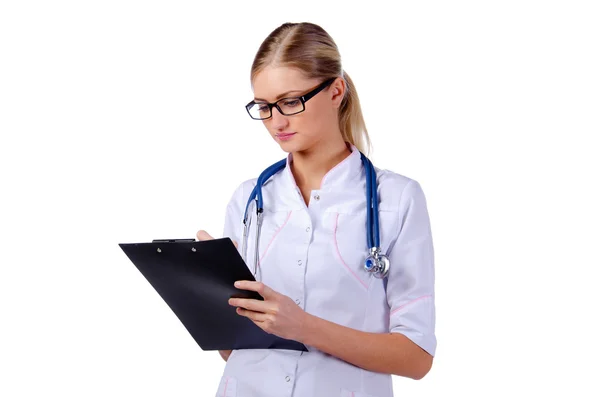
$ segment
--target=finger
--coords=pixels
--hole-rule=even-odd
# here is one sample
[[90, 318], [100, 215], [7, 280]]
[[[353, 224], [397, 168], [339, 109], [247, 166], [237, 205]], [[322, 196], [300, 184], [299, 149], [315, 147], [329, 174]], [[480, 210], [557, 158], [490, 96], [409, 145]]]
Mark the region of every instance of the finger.
[[267, 302], [254, 299], [242, 298], [231, 298], [228, 303], [232, 306], [240, 307], [246, 309], [253, 311], [258, 312], [266, 313], [268, 310], [270, 305]]
[[242, 281], [237, 281], [233, 284], [236, 288], [258, 292], [265, 299], [274, 297], [278, 294], [273, 290], [261, 282], [245, 280], [240, 280]]
[[264, 313], [256, 312], [249, 310], [241, 308], [236, 308], [236, 312], [240, 315], [248, 318], [257, 323], [261, 323], [267, 320], [268, 315]]
[[232, 241], [234, 245], [236, 248], [237, 250], [238, 246], [238, 243], [236, 241]]
[[200, 241], [210, 240], [214, 239], [213, 237], [204, 230], [199, 230], [196, 235], [197, 240]]

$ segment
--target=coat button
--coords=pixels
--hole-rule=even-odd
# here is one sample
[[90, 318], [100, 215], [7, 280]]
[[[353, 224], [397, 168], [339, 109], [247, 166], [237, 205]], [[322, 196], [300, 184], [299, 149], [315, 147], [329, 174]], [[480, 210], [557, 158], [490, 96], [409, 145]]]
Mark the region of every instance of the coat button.
[[300, 266], [302, 265], [302, 260], [298, 260], [298, 264], [297, 262], [298, 266]]
[[308, 227], [306, 228], [306, 232], [310, 232], [310, 229], [312, 228]]
[[300, 299], [296, 299], [295, 301], [299, 306], [300, 302]]
[[290, 382], [290, 379], [292, 379], [288, 376], [285, 377], [286, 382]]
[[314, 198], [314, 199], [318, 201], [319, 199], [320, 201], [320, 196], [318, 195], [316, 195], [312, 197]]

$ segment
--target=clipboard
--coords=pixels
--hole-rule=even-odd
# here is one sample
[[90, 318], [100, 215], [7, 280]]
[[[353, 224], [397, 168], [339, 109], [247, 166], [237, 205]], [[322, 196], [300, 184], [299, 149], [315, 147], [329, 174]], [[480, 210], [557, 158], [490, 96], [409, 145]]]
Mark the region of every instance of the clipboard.
[[269, 334], [255, 324], [251, 320], [236, 313], [236, 308], [227, 304], [230, 297], [264, 300], [261, 295], [254, 291], [241, 290], [234, 287], [234, 282], [240, 280], [256, 281], [230, 238], [220, 238], [215, 240], [197, 241], [193, 239], [172, 239], [154, 240], [149, 243], [122, 243], [118, 245], [171, 309], [197, 343], [202, 350], [269, 349], [279, 349], [308, 351], [304, 344]]

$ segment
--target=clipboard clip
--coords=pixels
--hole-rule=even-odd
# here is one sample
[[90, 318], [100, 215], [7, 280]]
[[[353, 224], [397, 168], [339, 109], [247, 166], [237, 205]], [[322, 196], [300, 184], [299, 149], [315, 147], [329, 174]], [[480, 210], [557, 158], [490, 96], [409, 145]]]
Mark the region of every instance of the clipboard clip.
[[193, 242], [197, 241], [193, 238], [189, 239], [156, 239], [152, 240], [152, 243], [169, 243], [188, 242]]

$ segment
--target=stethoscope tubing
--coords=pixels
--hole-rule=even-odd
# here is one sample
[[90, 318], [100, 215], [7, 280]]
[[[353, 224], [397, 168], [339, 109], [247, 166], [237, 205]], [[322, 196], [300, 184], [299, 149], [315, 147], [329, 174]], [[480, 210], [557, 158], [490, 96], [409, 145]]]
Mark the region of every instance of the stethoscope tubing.
[[[366, 263], [370, 264], [366, 267], [368, 271], [379, 271], [381, 277], [386, 277], [389, 266], [389, 260], [385, 256], [380, 254], [379, 239], [379, 228], [378, 197], [376, 175], [374, 167], [370, 160], [360, 151], [361, 159], [365, 172], [366, 179], [367, 219], [367, 244], [369, 248], [369, 255]], [[244, 226], [242, 253], [245, 259], [247, 259], [247, 246], [249, 229], [252, 221], [252, 216], [248, 217], [249, 209], [253, 202], [256, 207], [257, 221], [255, 241], [254, 264], [254, 274], [256, 274], [258, 263], [258, 248], [262, 224], [263, 212], [263, 204], [262, 187], [266, 181], [285, 167], [287, 162], [286, 159], [282, 159], [264, 170], [259, 176], [246, 205], [243, 222]], [[380, 259], [387, 261], [385, 270], [375, 270], [370, 261], [375, 260], [378, 264]]]

